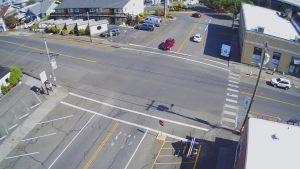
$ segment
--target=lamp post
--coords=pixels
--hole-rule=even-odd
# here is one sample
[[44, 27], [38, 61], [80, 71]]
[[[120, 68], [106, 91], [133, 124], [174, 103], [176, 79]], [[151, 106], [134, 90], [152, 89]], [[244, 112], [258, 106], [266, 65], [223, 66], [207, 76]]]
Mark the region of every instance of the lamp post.
[[[52, 73], [53, 77], [53, 81], [55, 85], [56, 86], [57, 86], [56, 83], [56, 78], [54, 73], [53, 66], [51, 64], [51, 59], [49, 53], [49, 52], [46, 41], [44, 33], [44, 30], [43, 32], [43, 39], [45, 44], [48, 60], [49, 60]], [[51, 35], [52, 35], [52, 33], [48, 34]]]
[[268, 45], [268, 41], [267, 41], [265, 42], [264, 43], [264, 52], [262, 60], [260, 64], [259, 65], [260, 69], [256, 84], [251, 100], [251, 101], [248, 108], [245, 118], [245, 119], [242, 126], [240, 130], [241, 133], [242, 131], [242, 129], [244, 125], [250, 111], [252, 104], [254, 100], [254, 99], [257, 89], [260, 78], [263, 65], [263, 63], [265, 59], [265, 55], [267, 50], [269, 50]]
[[90, 41], [91, 42], [92, 42], [91, 33], [89, 21], [89, 15], [87, 11], [88, 23], [89, 29]]

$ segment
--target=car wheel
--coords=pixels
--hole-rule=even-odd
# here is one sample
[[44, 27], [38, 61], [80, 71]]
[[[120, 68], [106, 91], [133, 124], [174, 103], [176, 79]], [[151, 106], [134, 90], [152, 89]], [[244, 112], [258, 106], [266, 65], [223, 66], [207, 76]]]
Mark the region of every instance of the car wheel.
[[277, 88], [277, 85], [275, 83], [274, 88]]
[[285, 86], [285, 90], [288, 90], [290, 88], [286, 87]]

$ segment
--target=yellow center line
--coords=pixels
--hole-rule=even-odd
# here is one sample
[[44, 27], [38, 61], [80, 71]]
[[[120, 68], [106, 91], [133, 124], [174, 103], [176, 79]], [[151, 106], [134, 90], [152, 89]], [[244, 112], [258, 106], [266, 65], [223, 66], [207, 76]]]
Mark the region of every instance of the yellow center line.
[[160, 165], [173, 164], [177, 164], [190, 163], [194, 163], [196, 161], [192, 161], [190, 162], [180, 162], [166, 163], [155, 163], [155, 165]]
[[164, 149], [183, 149], [185, 147], [180, 147], [178, 148], [161, 148]]
[[[64, 56], [72, 58], [86, 61], [90, 62], [97, 63], [97, 61], [86, 59], [78, 57], [68, 55], [52, 52], [51, 53], [58, 54], [62, 56]], [[30, 48], [31, 49], [40, 51], [45, 52], [47, 51], [45, 50], [44, 50], [32, 47], [19, 44], [7, 41], [1, 40], [0, 41], [16, 45], [21, 46], [26, 48]], [[50, 51], [48, 52], [50, 53]]]
[[[291, 105], [295, 106], [300, 107], [300, 105], [295, 104], [291, 103], [278, 100], [269, 98], [267, 97], [256, 95], [254, 96], [257, 97], [265, 99], [274, 101], [282, 103]], [[252, 97], [252, 93], [241, 92], [242, 94], [251, 95]]]
[[[264, 116], [266, 116], [278, 119], [278, 117], [274, 116], [272, 116], [260, 113], [252, 111], [249, 112], [251, 113], [258, 114]], [[239, 110], [246, 111], [246, 110], [239, 108]]]
[[202, 144], [201, 146], [200, 144], [199, 148], [196, 158], [193, 168], [194, 169], [195, 169], [197, 162], [200, 152]]
[[158, 37], [162, 34], [160, 32], [159, 35], [158, 35], [145, 46], [147, 46], [151, 43]]
[[167, 142], [179, 142], [183, 140], [174, 140], [172, 141], [164, 141]]
[[102, 143], [98, 148], [91, 158], [85, 166], [84, 169], [87, 169], [98, 154], [108, 140], [119, 124], [120, 123], [116, 123], [115, 125], [109, 133]]
[[187, 40], [189, 38], [190, 38], [191, 33], [192, 33], [200, 22], [201, 22], [202, 18], [199, 20], [199, 21], [191, 31], [186, 38], [180, 47], [177, 52], [179, 52]]
[[164, 141], [155, 159], [151, 168], [152, 169], [155, 164], [156, 161], [165, 143]]
[[159, 157], [171, 157], [172, 156], [173, 157], [178, 155], [159, 155]]
[[[245, 74], [240, 73], [240, 75], [249, 77], [257, 79], [258, 77], [253, 76]], [[266, 79], [260, 78], [260, 80], [264, 80], [265, 81], [270, 82], [270, 80]]]

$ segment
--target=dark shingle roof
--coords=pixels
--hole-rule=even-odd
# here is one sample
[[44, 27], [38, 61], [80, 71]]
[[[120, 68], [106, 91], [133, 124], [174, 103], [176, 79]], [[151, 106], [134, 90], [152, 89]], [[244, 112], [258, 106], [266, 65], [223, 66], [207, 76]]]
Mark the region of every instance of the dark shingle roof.
[[[6, 74], [10, 72], [10, 68], [5, 67], [0, 65], [0, 79], [4, 77]], [[1, 84], [0, 83], [0, 85], [1, 85]]]
[[54, 9], [60, 9], [77, 8], [122, 8], [131, 0], [65, 0]]

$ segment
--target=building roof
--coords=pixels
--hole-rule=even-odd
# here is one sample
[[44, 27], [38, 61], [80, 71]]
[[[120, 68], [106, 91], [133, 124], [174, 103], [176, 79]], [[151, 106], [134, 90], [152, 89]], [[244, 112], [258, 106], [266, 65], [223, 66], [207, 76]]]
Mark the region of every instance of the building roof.
[[[10, 68], [5, 67], [0, 65], [0, 79], [4, 77], [6, 74], [10, 72]], [[1, 85], [1, 84], [0, 83], [0, 85]]]
[[54, 9], [60, 9], [77, 8], [122, 8], [131, 0], [65, 0]]
[[104, 24], [109, 24], [109, 22], [105, 19], [103, 20], [96, 21], [94, 22], [90, 22], [90, 27], [94, 26], [98, 26]]
[[35, 14], [36, 15], [38, 15], [42, 13], [46, 13], [48, 10], [52, 5], [55, 1], [56, 0], [47, 0], [40, 3], [37, 3], [37, 5], [35, 5], [29, 8], [28, 10], [29, 10]]
[[249, 118], [248, 121], [247, 147], [246, 154], [245, 168], [249, 169], [254, 168], [294, 168], [298, 165], [295, 162], [299, 160], [299, 156], [300, 148], [299, 144], [300, 140], [300, 127], [261, 119], [255, 118]]
[[5, 16], [10, 6], [10, 5], [6, 6], [5, 5], [2, 9], [1, 7], [0, 13], [0, 17]]
[[246, 27], [246, 30], [251, 30], [256, 31], [256, 30], [258, 26], [263, 27], [264, 27], [264, 34], [265, 34], [285, 39], [290, 40], [294, 40], [296, 35], [299, 36], [298, 33], [294, 27], [291, 22], [283, 18], [277, 14], [277, 11], [266, 8], [244, 3], [242, 5], [243, 9], [244, 19]]
[[300, 7], [300, 0], [277, 0], [291, 5], [298, 7]]

